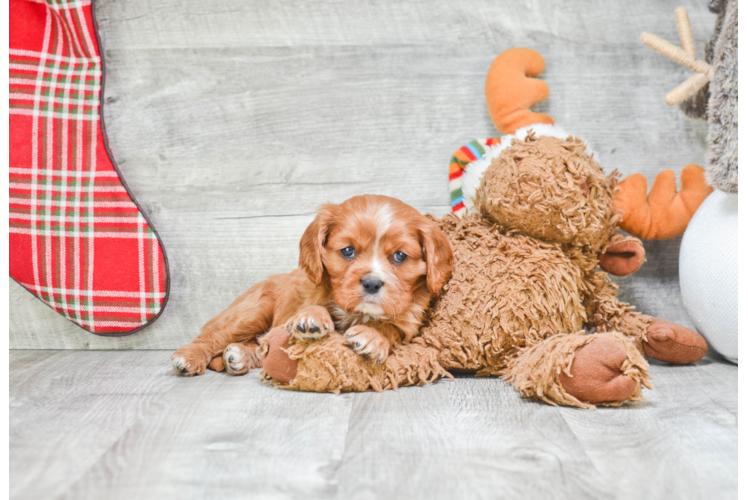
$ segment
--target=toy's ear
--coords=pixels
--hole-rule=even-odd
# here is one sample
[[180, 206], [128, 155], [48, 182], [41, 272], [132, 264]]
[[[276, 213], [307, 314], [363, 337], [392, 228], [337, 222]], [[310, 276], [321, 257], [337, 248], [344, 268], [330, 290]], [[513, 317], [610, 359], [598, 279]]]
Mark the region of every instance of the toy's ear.
[[612, 238], [611, 243], [604, 253], [598, 255], [600, 267], [607, 272], [616, 276], [625, 276], [636, 272], [641, 266], [645, 260], [645, 251], [641, 241], [633, 237], [625, 237], [622, 235], [616, 235]]
[[696, 165], [687, 165], [681, 173], [681, 192], [676, 192], [676, 178], [672, 170], [663, 170], [657, 176], [647, 197], [647, 179], [641, 174], [634, 174], [621, 181], [618, 185], [613, 204], [622, 217], [621, 228], [637, 237], [650, 240], [667, 239], [679, 236], [684, 232], [693, 215], [704, 200], [713, 190], [704, 180], [704, 170]]
[[548, 85], [543, 81], [533, 78], [541, 73], [545, 67], [544, 59], [539, 53], [533, 50], [524, 48], [513, 48], [503, 52], [494, 60], [487, 74], [485, 86], [486, 101], [490, 116], [496, 127], [504, 134], [512, 134], [518, 129], [525, 126], [542, 123], [549, 124], [554, 124], [554, 120], [546, 114], [531, 112], [529, 108], [547, 98], [549, 93]]
[[318, 286], [322, 284], [325, 272], [323, 261], [324, 250], [329, 232], [333, 223], [334, 217], [339, 208], [338, 205], [330, 204], [325, 204], [319, 208], [317, 216], [305, 231], [301, 239], [300, 244], [299, 267], [304, 270], [310, 280]]
[[453, 254], [450, 242], [438, 226], [431, 221], [427, 221], [420, 229], [422, 250], [427, 267], [427, 284], [429, 291], [433, 294], [438, 293], [451, 276], [453, 269]]

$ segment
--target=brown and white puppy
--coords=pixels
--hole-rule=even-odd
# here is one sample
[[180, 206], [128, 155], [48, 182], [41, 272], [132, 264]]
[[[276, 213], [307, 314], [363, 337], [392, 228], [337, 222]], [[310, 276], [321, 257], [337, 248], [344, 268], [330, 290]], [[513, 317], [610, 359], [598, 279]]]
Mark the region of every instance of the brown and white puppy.
[[337, 329], [342, 332], [355, 352], [383, 363], [395, 343], [408, 342], [417, 335], [432, 296], [439, 292], [451, 275], [453, 256], [449, 241], [437, 226], [413, 208], [397, 199], [376, 195], [355, 196], [339, 205], [327, 204], [320, 207], [317, 216], [303, 234], [300, 244], [299, 268], [291, 273], [273, 276], [249, 289], [226, 309], [207, 323], [194, 341], [178, 350], [172, 356], [173, 366], [179, 374], [190, 376], [203, 373], [208, 365], [220, 371], [225, 366], [229, 374], [240, 375], [261, 364], [256, 337], [275, 327], [283, 326], [299, 339], [318, 339]]

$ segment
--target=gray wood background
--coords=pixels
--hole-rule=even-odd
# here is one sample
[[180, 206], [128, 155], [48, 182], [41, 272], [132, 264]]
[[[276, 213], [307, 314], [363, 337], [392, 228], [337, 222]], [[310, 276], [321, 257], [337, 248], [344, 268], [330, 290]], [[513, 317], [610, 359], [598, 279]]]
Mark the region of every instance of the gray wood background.
[[[160, 2], [96, 0], [97, 16], [105, 42], [107, 68], [105, 114], [111, 147], [125, 179], [165, 242], [172, 277], [171, 298], [161, 318], [146, 330], [125, 338], [103, 338], [88, 333], [62, 318], [10, 280], [10, 347], [20, 349], [173, 349], [193, 339], [201, 326], [251, 285], [271, 274], [295, 268], [300, 236], [320, 202], [339, 202], [355, 194], [378, 193], [397, 197], [423, 211], [441, 214], [448, 211], [447, 166], [452, 152], [470, 139], [497, 135], [484, 108], [484, 76], [493, 58], [508, 47], [525, 46], [536, 49], [546, 57], [550, 99], [539, 107], [569, 131], [589, 140], [605, 168], [628, 174], [643, 171], [651, 181], [659, 170], [703, 162], [706, 127], [664, 104], [663, 95], [689, 76], [689, 72], [639, 43], [639, 34], [647, 29], [677, 43], [678, 37], [673, 12], [678, 3], [687, 6], [700, 53], [715, 21], [701, 1], [657, 2], [545, 1], [308, 1], [165, 0]], [[691, 326], [679, 295], [677, 263], [680, 240], [646, 243], [648, 261], [637, 275], [618, 280], [622, 297], [646, 313]]]

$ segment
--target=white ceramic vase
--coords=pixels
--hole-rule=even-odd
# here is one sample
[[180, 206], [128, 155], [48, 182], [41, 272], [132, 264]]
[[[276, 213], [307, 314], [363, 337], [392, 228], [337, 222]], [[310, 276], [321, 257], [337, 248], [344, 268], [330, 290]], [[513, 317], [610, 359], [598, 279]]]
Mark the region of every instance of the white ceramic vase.
[[681, 243], [679, 263], [680, 286], [684, 305], [697, 330], [718, 353], [737, 364], [738, 354], [738, 195], [715, 190], [701, 205], [688, 225]]

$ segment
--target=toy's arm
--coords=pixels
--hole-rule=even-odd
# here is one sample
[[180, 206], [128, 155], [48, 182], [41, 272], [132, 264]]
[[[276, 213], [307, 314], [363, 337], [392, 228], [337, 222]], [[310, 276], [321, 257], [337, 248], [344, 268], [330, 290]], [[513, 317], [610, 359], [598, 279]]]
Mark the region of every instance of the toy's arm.
[[663, 170], [657, 176], [647, 197], [647, 179], [641, 174], [633, 174], [622, 181], [618, 186], [613, 205], [622, 215], [621, 228], [640, 238], [652, 240], [672, 238], [683, 234], [693, 215], [704, 200], [713, 191], [704, 178], [704, 170], [700, 167], [692, 164], [685, 167], [681, 174], [681, 191], [677, 192], [676, 178], [672, 170]]
[[587, 311], [587, 328], [594, 327], [600, 332], [618, 331], [629, 337], [633, 338], [639, 350], [643, 352], [641, 344], [646, 337], [647, 327], [653, 318], [634, 311], [635, 307], [619, 301], [617, 297], [617, 285], [610, 280], [605, 272], [591, 272], [585, 280], [589, 286], [589, 290], [585, 298], [585, 304]]
[[620, 234], [616, 234], [611, 239], [610, 244], [605, 252], [598, 255], [600, 267], [607, 272], [616, 276], [625, 276], [636, 272], [641, 266], [645, 260], [645, 250], [641, 241], [637, 238]]

